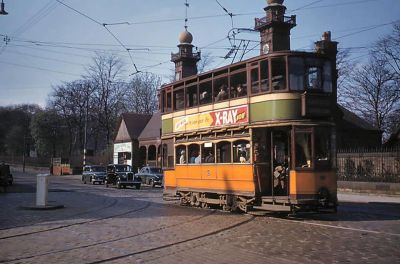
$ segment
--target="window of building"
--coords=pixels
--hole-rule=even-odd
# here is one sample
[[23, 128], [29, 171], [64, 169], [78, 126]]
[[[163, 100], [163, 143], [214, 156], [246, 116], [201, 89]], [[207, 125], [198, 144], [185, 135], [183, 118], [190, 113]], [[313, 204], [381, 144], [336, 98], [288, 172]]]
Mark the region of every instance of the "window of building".
[[187, 107], [193, 107], [198, 105], [198, 96], [197, 85], [195, 84], [196, 85], [191, 85], [186, 88], [187, 92], [187, 96], [186, 103]]
[[259, 81], [259, 68], [257, 67], [250, 69], [250, 74], [251, 92], [253, 94], [255, 94], [260, 92], [259, 87], [260, 82]]
[[218, 78], [214, 80], [214, 101], [216, 102], [226, 100], [229, 98], [228, 83], [228, 77], [221, 77], [223, 78]]
[[202, 144], [202, 163], [215, 163], [215, 157], [214, 148], [214, 144], [210, 142], [207, 142]]
[[184, 90], [183, 88], [179, 88], [179, 89], [174, 90], [174, 110], [180, 110], [184, 109]]
[[178, 145], [180, 146], [176, 146], [176, 164], [181, 164], [179, 165], [187, 164], [187, 157], [186, 146], [182, 145]]
[[268, 64], [268, 60], [265, 60], [260, 62], [260, 84], [261, 92], [265, 92], [270, 90], [269, 87], [269, 75]]
[[217, 154], [216, 152], [217, 159], [217, 163], [231, 163], [231, 143], [226, 141], [221, 142], [217, 143]]
[[197, 144], [192, 144], [188, 146], [188, 154], [189, 156], [188, 163], [193, 164], [199, 164], [201, 163], [201, 159], [200, 146]]
[[246, 140], [241, 140], [233, 142], [233, 162], [236, 163], [249, 163], [250, 161], [250, 142]]
[[323, 81], [323, 91], [329, 93], [333, 92], [332, 91], [332, 70], [331, 63], [330, 61], [326, 61], [324, 64]]
[[233, 98], [247, 96], [247, 79], [246, 72], [244, 71], [241, 72], [232, 74], [230, 77], [230, 97]]
[[300, 58], [293, 57], [289, 58], [289, 75], [290, 89], [296, 91], [300, 91], [304, 90], [304, 62], [303, 58]]
[[281, 57], [282, 58], [275, 58], [271, 59], [271, 72], [272, 76], [271, 77], [272, 83], [272, 87], [274, 91], [285, 90], [286, 88], [286, 65], [285, 58]]
[[312, 161], [312, 133], [307, 131], [296, 131], [295, 136], [295, 167], [298, 168], [309, 168], [313, 166]]
[[210, 81], [206, 81], [199, 84], [199, 93], [200, 105], [207, 104], [212, 102], [212, 82]]

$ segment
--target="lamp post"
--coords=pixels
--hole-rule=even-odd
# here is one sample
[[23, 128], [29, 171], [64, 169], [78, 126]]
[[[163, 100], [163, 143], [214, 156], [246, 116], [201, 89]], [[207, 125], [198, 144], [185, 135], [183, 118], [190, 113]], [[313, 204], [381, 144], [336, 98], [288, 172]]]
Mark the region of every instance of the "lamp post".
[[8, 15], [8, 12], [5, 11], [5, 6], [3, 0], [2, 0], [1, 5], [0, 11], [0, 15]]
[[86, 91], [85, 113], [84, 130], [84, 143], [83, 160], [83, 168], [86, 164], [86, 160], [87, 148], [87, 132], [88, 114], [88, 110], [89, 92], [89, 85], [87, 82], [86, 87]]

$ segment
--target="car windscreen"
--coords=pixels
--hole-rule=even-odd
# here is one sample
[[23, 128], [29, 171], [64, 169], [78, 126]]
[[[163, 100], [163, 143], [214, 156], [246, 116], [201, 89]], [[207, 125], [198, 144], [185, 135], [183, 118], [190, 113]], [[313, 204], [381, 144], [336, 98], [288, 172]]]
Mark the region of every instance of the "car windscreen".
[[105, 172], [106, 170], [106, 168], [101, 166], [94, 166], [91, 168], [93, 172]]
[[115, 166], [117, 172], [130, 172], [131, 170], [131, 166], [127, 165], [117, 165], [119, 166]]
[[162, 169], [158, 168], [150, 168], [150, 173], [157, 174], [161, 174], [162, 173]]

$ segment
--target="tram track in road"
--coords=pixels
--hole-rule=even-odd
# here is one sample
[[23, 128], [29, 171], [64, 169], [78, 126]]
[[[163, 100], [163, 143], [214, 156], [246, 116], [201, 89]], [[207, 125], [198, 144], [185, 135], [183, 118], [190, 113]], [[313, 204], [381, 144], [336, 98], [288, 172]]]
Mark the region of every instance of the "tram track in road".
[[193, 241], [211, 236], [236, 228], [249, 223], [253, 221], [256, 217], [254, 216], [249, 216], [251, 217], [247, 219], [238, 223], [222, 228], [213, 231], [197, 236], [191, 238], [185, 239], [175, 242], [169, 243], [159, 246], [155, 247], [151, 247], [147, 249], [135, 251], [125, 254], [105, 259], [99, 261], [89, 262], [91, 264], [104, 263], [112, 261], [120, 260], [126, 258], [131, 257], [135, 255], [146, 253], [159, 250], [178, 245]]
[[[151, 206], [152, 202], [146, 202], [145, 205], [139, 208], [123, 212], [124, 213], [115, 214], [104, 217], [73, 223], [59, 226], [42, 230], [24, 233], [10, 236], [0, 237], [0, 240], [10, 239], [11, 238], [27, 236], [36, 234], [41, 233], [57, 230], [74, 226], [88, 224], [109, 219], [126, 215], [132, 213], [144, 210]], [[100, 211], [108, 208], [114, 206], [119, 202], [117, 201], [112, 205], [110, 205], [104, 208], [101, 208], [95, 211]]]
[[[58, 250], [51, 251], [33, 255], [17, 258], [4, 260], [0, 260], [0, 262], [4, 262], [21, 261], [30, 259], [38, 257], [46, 256], [54, 254], [69, 252], [70, 251], [94, 247], [101, 245], [105, 245], [111, 243], [116, 242], [127, 239], [138, 237], [149, 234], [161, 231], [166, 229], [175, 227], [180, 226], [184, 224], [191, 224], [197, 221], [203, 220], [219, 211], [215, 210], [208, 210], [206, 214], [200, 216], [192, 219], [188, 221], [183, 221], [169, 225], [159, 227], [155, 229], [150, 230], [139, 233], [126, 236], [108, 240], [106, 240], [94, 243], [79, 246], [75, 247], [71, 247], [66, 249]], [[180, 208], [186, 210], [188, 208]], [[175, 207], [178, 208], [180, 207]]]

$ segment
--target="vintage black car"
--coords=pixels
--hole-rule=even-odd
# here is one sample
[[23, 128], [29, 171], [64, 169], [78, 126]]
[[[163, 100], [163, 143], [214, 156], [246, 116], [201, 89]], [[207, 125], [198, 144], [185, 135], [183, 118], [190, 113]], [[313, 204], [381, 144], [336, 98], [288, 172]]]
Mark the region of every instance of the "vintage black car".
[[115, 164], [111, 164], [107, 166], [107, 174], [105, 182], [107, 188], [110, 185], [116, 185], [118, 189], [122, 187], [126, 189], [126, 186], [134, 186], [137, 188], [135, 189], [140, 189], [141, 185], [141, 178], [134, 175], [132, 171], [132, 167], [129, 165]]
[[161, 168], [153, 167], [149, 167], [147, 166], [140, 169], [139, 173], [136, 174], [136, 176], [138, 176], [142, 179], [142, 183], [144, 183], [152, 186], [153, 187], [158, 186], [163, 186], [163, 172]]
[[106, 168], [105, 166], [93, 165], [88, 165], [84, 166], [82, 174], [82, 181], [85, 185], [88, 182], [94, 184], [96, 183], [103, 184], [105, 180], [106, 176]]

